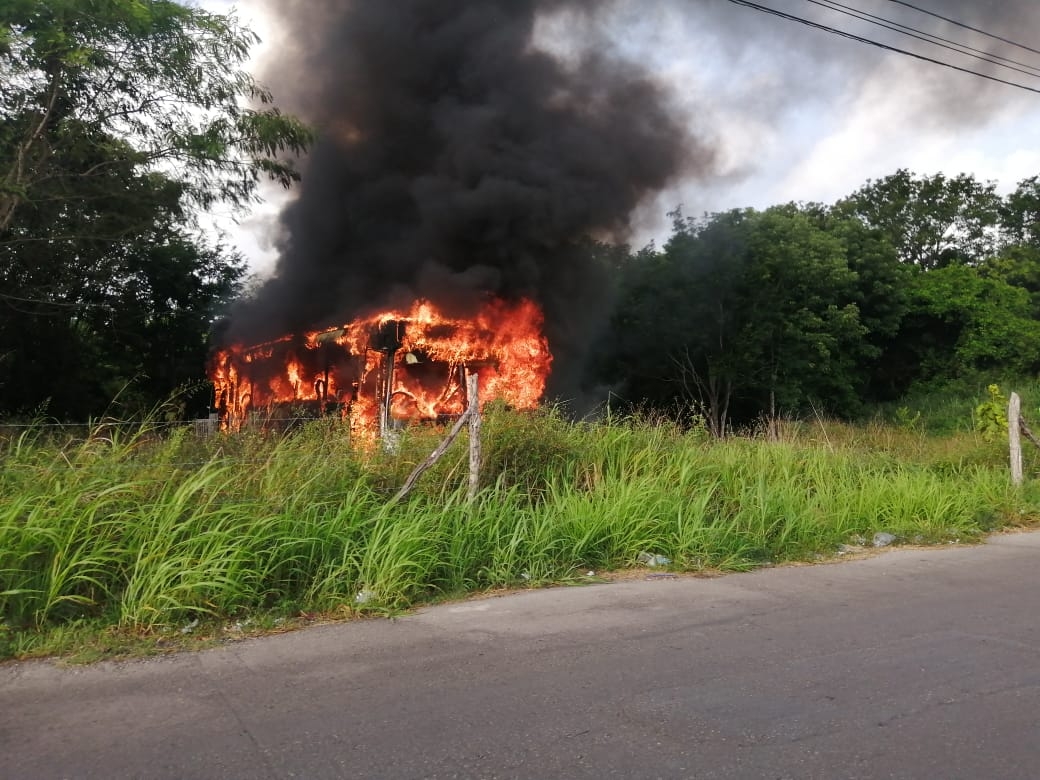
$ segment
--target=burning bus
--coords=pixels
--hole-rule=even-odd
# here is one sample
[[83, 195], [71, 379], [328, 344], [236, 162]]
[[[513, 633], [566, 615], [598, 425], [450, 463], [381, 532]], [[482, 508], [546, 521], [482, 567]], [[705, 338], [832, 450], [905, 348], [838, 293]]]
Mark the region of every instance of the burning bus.
[[309, 416], [339, 415], [360, 435], [371, 435], [408, 422], [435, 421], [456, 417], [466, 409], [466, 375], [477, 371], [481, 403], [499, 399], [518, 409], [535, 408], [542, 397], [553, 359], [542, 331], [543, 315], [537, 304], [527, 299], [511, 302], [495, 299], [482, 306], [475, 316], [464, 318], [449, 317], [428, 301], [417, 301], [410, 309], [381, 312], [334, 328], [284, 337], [254, 345], [232, 345], [214, 353], [209, 372], [215, 388], [214, 404], [222, 430], [236, 430], [254, 414], [270, 419], [302, 414]]
[[214, 355], [209, 373], [217, 388], [216, 406], [224, 428], [234, 429], [251, 415], [292, 416], [293, 406], [312, 414], [339, 414], [360, 431], [378, 432], [380, 426], [456, 415], [466, 408], [464, 373], [478, 373], [480, 400], [500, 399], [521, 410], [538, 404], [553, 367], [551, 392], [570, 397], [583, 395], [582, 367], [607, 317], [615, 268], [600, 242], [615, 243], [631, 239], [634, 215], [691, 165], [711, 167], [712, 147], [691, 137], [686, 113], [675, 112], [664, 86], [640, 62], [601, 48], [605, 39], [582, 37], [582, 22], [566, 56], [545, 45], [542, 22], [566, 11], [594, 15], [602, 4], [573, 0], [397, 0], [393, 2], [269, 3], [269, 10], [286, 40], [264, 76], [287, 108], [316, 129], [314, 143], [298, 163], [300, 185], [265, 232], [279, 258], [263, 284], [229, 310], [222, 349]]

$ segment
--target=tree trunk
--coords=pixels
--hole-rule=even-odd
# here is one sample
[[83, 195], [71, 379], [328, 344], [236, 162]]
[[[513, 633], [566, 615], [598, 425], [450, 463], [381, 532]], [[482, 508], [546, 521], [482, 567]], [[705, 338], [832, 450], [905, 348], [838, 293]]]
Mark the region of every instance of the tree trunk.
[[6, 231], [12, 222], [15, 210], [23, 198], [29, 183], [25, 173], [27, 159], [40, 140], [52, 116], [61, 88], [62, 67], [56, 67], [53, 72], [44, 97], [44, 108], [38, 118], [27, 127], [24, 139], [17, 146], [14, 159], [9, 169], [4, 173], [0, 186], [0, 234]]

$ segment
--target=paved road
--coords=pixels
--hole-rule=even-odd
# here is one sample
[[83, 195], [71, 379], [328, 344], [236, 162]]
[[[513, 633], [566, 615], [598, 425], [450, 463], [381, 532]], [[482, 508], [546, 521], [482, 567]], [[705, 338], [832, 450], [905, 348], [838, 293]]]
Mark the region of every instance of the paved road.
[[631, 582], [541, 591], [431, 608], [402, 619], [327, 626], [194, 654], [65, 670], [45, 662], [0, 666], [0, 778], [415, 778], [1040, 778], [1040, 534], [998, 536], [982, 547], [935, 550], [895, 550], [874, 558], [835, 565], [783, 568], [721, 578]]

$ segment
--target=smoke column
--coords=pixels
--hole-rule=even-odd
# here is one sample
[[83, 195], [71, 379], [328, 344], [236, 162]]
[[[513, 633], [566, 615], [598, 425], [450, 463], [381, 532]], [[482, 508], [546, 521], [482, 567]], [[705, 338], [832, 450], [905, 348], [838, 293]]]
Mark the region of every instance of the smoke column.
[[[304, 182], [280, 218], [276, 275], [233, 313], [229, 338], [249, 342], [344, 322], [356, 316], [426, 296], [462, 315], [488, 295], [533, 297], [542, 305], [555, 361], [552, 391], [568, 395], [588, 344], [606, 313], [603, 272], [577, 244], [586, 236], [625, 241], [638, 207], [658, 215], [684, 201], [696, 212], [705, 192], [749, 177], [762, 163], [771, 128], [796, 125], [805, 111], [863, 111], [853, 102], [863, 85], [882, 78], [888, 92], [916, 88], [913, 99], [890, 122], [969, 128], [983, 123], [1010, 98], [1007, 88], [925, 63], [919, 63], [717, 0], [675, 3], [661, 0], [268, 0], [267, 14], [284, 41], [262, 75], [283, 105], [317, 127], [319, 140], [301, 166]], [[1036, 22], [1040, 6], [1025, 2], [983, 3], [957, 0], [942, 5], [941, 12], [1013, 38]], [[888, 2], [869, 9], [994, 51], [1008, 48]], [[682, 75], [685, 94], [656, 80], [679, 44], [704, 67]], [[777, 6], [886, 41], [885, 32], [803, 4], [778, 0]], [[543, 47], [539, 30], [566, 32]], [[785, 155], [796, 158], [807, 150], [795, 145]], [[889, 42], [907, 46], [906, 39], [890, 34]], [[749, 139], [732, 150], [733, 138]]]
[[[288, 43], [265, 76], [284, 106], [315, 126], [320, 138], [301, 166], [302, 186], [281, 217], [280, 257], [274, 277], [232, 315], [231, 337], [248, 341], [338, 323], [373, 310], [429, 298], [462, 314], [491, 295], [534, 298], [545, 310], [547, 335], [556, 358], [555, 391], [568, 391], [567, 361], [576, 362], [604, 313], [602, 272], [578, 246], [585, 236], [624, 241], [633, 209], [672, 180], [710, 163], [711, 151], [690, 138], [662, 88], [637, 64], [620, 58], [595, 31], [596, 16], [609, 4], [599, 0], [278, 0], [269, 7]], [[535, 45], [536, 27], [543, 14], [566, 14], [569, 22], [590, 30], [586, 46], [552, 54]]]

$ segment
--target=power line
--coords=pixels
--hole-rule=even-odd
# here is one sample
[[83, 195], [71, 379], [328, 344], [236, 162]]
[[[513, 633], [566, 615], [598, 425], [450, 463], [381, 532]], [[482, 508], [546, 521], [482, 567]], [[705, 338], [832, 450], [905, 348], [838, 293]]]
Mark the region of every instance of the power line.
[[920, 13], [940, 19], [959, 27], [973, 31], [988, 37], [1008, 44], [1033, 53], [1040, 54], [1040, 50], [1031, 47], [969, 25], [909, 3], [902, 0], [891, 0], [889, 1], [911, 9]]
[[889, 51], [941, 66], [989, 80], [1035, 93], [1040, 94], [1040, 88], [1035, 88], [970, 69], [877, 41], [817, 22], [755, 3], [748, 0], [729, 0], [729, 2], [802, 24], [852, 40], [874, 46]]
[[936, 46], [1029, 76], [1040, 76], [1040, 67], [981, 50], [883, 17], [872, 14], [832, 0], [805, 0], [811, 3], [823, 7]]

